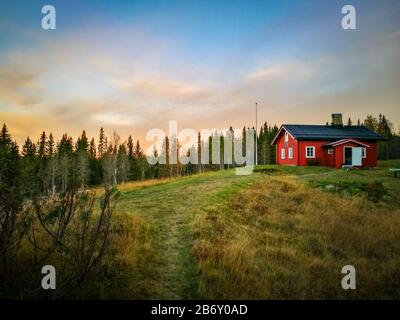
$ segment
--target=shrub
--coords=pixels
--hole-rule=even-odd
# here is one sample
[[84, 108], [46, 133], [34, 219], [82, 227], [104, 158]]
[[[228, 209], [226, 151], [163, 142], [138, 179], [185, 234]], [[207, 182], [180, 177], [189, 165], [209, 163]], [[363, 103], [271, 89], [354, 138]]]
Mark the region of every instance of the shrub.
[[254, 172], [257, 172], [266, 174], [275, 173], [279, 172], [279, 170], [275, 168], [263, 167], [257, 168], [257, 166], [254, 170]]
[[356, 195], [365, 196], [370, 200], [375, 202], [383, 200], [385, 196], [389, 194], [388, 190], [381, 181], [365, 182], [355, 181], [340, 180], [336, 181], [311, 181], [310, 184], [316, 187], [321, 187], [324, 191], [333, 192], [339, 193], [351, 197]]
[[[98, 272], [103, 258], [113, 240], [111, 236], [115, 228], [112, 223], [112, 214], [119, 195], [116, 190], [106, 190], [103, 196], [98, 199], [94, 192], [79, 192], [74, 188], [70, 188], [65, 192], [54, 197], [37, 197], [26, 203], [24, 207], [24, 227], [20, 233], [20, 241], [11, 250], [7, 251], [6, 264], [2, 264], [0, 271], [0, 278], [2, 285], [0, 292], [0, 297], [37, 298], [65, 298], [69, 296], [80, 296], [85, 283], [94, 273]], [[40, 286], [42, 275], [40, 271], [43, 265], [52, 265], [56, 268], [57, 290], [42, 290]]]
[[388, 191], [386, 187], [384, 186], [382, 182], [378, 181], [374, 181], [376, 182], [370, 182], [365, 184], [363, 189], [366, 193], [368, 198], [373, 201], [379, 201], [383, 199], [387, 194], [388, 196]]

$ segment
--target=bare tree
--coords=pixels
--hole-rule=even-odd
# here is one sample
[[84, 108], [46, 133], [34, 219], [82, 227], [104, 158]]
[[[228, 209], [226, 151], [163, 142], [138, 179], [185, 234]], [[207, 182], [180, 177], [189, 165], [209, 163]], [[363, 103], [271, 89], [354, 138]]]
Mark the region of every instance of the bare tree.
[[118, 182], [117, 179], [117, 159], [118, 151], [120, 143], [120, 136], [116, 133], [115, 129], [111, 138], [112, 151], [113, 163], [113, 182], [115, 186]]
[[118, 182], [120, 182], [124, 183], [127, 181], [128, 177], [129, 165], [127, 151], [126, 146], [124, 143], [119, 146], [118, 150], [117, 159], [117, 169], [118, 177], [117, 175]]
[[89, 175], [89, 162], [88, 153], [85, 151], [80, 150], [77, 152], [76, 159], [76, 171], [79, 180], [81, 191], [84, 191]]
[[61, 268], [62, 280], [58, 282], [57, 297], [68, 294], [74, 287], [79, 286], [96, 266], [103, 256], [108, 245], [112, 213], [119, 195], [114, 189], [106, 189], [100, 201], [94, 192], [77, 192], [76, 188], [70, 188], [57, 199], [38, 198], [33, 201], [34, 212], [48, 240], [39, 243], [31, 236], [31, 242], [35, 248], [35, 252], [41, 252], [41, 263], [50, 257], [56, 256]]

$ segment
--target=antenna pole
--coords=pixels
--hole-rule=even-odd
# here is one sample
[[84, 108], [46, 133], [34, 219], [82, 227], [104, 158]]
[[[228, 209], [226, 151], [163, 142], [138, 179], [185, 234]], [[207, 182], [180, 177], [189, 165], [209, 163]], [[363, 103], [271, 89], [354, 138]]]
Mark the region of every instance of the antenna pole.
[[255, 164], [258, 165], [258, 132], [258, 104], [256, 101], [255, 106], [255, 114], [256, 130], [256, 141], [255, 152], [256, 150], [255, 159]]

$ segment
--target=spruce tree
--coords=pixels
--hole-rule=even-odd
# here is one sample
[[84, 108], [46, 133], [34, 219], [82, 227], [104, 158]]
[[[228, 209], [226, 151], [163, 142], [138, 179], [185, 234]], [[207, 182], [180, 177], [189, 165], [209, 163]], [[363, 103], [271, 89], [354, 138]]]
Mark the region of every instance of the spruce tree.
[[18, 244], [21, 237], [18, 229], [22, 225], [21, 216], [19, 215], [23, 202], [23, 191], [21, 187], [20, 157], [17, 143], [13, 142], [6, 125], [4, 123], [0, 133], [0, 282], [3, 282], [3, 275], [7, 276], [8, 267], [13, 265], [10, 259], [10, 253], [14, 247]]
[[47, 143], [46, 150], [47, 148], [48, 162], [48, 167], [47, 165], [48, 174], [49, 178], [50, 176], [51, 194], [53, 196], [54, 196], [56, 191], [56, 176], [57, 160], [55, 156], [55, 151], [56, 153], [55, 146], [55, 142], [52, 133], [50, 133], [49, 136]]
[[128, 158], [127, 151], [125, 144], [121, 144], [118, 149], [117, 162], [117, 168], [118, 178], [117, 176], [118, 182], [124, 183], [128, 180], [129, 172], [129, 162]]
[[37, 150], [39, 170], [39, 176], [42, 183], [42, 192], [45, 192], [47, 188], [47, 146], [46, 133], [43, 131], [40, 137], [38, 144], [38, 150]]
[[107, 151], [107, 139], [105, 135], [103, 127], [101, 127], [99, 135], [98, 152], [98, 157], [101, 158], [102, 158]]
[[89, 144], [85, 129], [77, 140], [76, 145], [75, 158], [74, 156], [75, 162], [75, 179], [80, 186], [81, 190], [85, 190], [85, 187], [90, 176], [89, 171]]
[[143, 180], [145, 175], [145, 172], [146, 160], [144, 156], [144, 153], [140, 145], [139, 139], [138, 141], [137, 139], [134, 151], [134, 156], [133, 175], [135, 180]]
[[131, 135], [129, 135], [127, 142], [127, 154], [130, 161], [134, 158], [134, 145], [133, 140]]
[[22, 189], [24, 197], [30, 197], [39, 194], [41, 191], [41, 184], [39, 174], [39, 167], [38, 158], [36, 150], [36, 146], [28, 136], [22, 148], [22, 182], [23, 180]]
[[93, 137], [90, 141], [89, 146], [89, 163], [90, 173], [89, 184], [91, 184], [96, 185], [101, 183], [102, 179], [102, 173], [101, 160], [97, 158], [96, 147], [95, 141]]
[[91, 159], [96, 159], [96, 147], [94, 138], [93, 137], [90, 141], [89, 146], [89, 155]]
[[348, 119], [347, 126], [352, 126], [352, 121], [350, 117]]
[[73, 168], [72, 162], [73, 158], [72, 159], [73, 153], [73, 142], [72, 138], [65, 133], [62, 137], [58, 144], [57, 149], [58, 166], [59, 170], [60, 183], [60, 187], [61, 191], [65, 191], [69, 187], [73, 185], [73, 172], [72, 168]]

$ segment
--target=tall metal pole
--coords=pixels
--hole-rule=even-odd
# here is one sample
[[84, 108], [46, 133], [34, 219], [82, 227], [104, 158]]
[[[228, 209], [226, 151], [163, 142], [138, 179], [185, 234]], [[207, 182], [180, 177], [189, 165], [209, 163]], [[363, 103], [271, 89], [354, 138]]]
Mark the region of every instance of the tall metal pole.
[[258, 114], [258, 104], [256, 101], [255, 105], [256, 127], [256, 144], [255, 148], [256, 152], [255, 157], [255, 164], [258, 165], [258, 133], [257, 135], [258, 129], [258, 118], [257, 120]]

